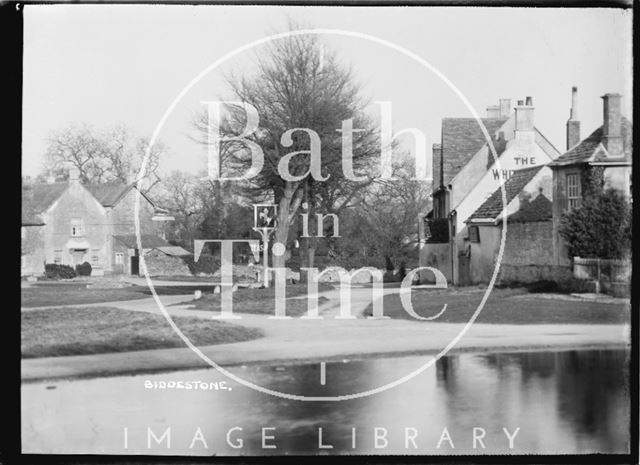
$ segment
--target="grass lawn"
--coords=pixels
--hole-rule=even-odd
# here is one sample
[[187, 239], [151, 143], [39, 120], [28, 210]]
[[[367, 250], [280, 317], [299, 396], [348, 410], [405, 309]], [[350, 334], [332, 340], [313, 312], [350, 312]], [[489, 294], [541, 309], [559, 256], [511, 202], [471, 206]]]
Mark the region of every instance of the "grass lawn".
[[[121, 288], [109, 288], [103, 289], [86, 287], [87, 282], [57, 282], [55, 283], [38, 283], [26, 288], [21, 288], [22, 307], [30, 308], [43, 306], [88, 304], [142, 299], [151, 297], [151, 292], [147, 286], [132, 286]], [[158, 295], [192, 295], [197, 288], [206, 293], [213, 293], [215, 286], [211, 285], [206, 286], [204, 285], [196, 287], [176, 286], [153, 286]]]
[[[630, 306], [626, 304], [566, 300], [543, 298], [520, 290], [502, 289], [494, 289], [491, 294], [476, 321], [478, 323], [503, 324], [622, 324], [630, 322]], [[445, 323], [462, 323], [467, 322], [480, 303], [483, 293], [465, 294], [442, 291], [412, 290], [412, 302], [415, 312], [421, 316], [428, 317], [437, 314], [444, 304], [448, 304], [447, 310], [439, 318], [430, 321]], [[416, 320], [403, 309], [399, 296], [396, 294], [383, 297], [384, 314], [392, 318]], [[365, 315], [371, 315], [371, 305], [365, 311]]]
[[151, 276], [151, 280], [165, 281], [182, 282], [186, 282], [195, 283], [193, 282], [212, 284], [217, 280], [212, 276], [204, 276], [170, 275], [163, 275], [161, 276]]
[[[92, 308], [61, 308], [23, 311], [21, 321], [21, 346], [23, 358], [29, 358], [107, 353], [166, 348], [186, 347], [183, 341], [173, 331], [163, 316], [129, 311], [108, 307], [94, 307]], [[245, 341], [262, 337], [262, 331], [213, 320], [188, 317], [173, 317], [176, 324], [193, 343], [198, 346]]]
[[[233, 311], [238, 312], [256, 314], [274, 315], [275, 289], [273, 288], [255, 289], [241, 289], [233, 293]], [[200, 299], [191, 301], [193, 309], [221, 312], [221, 299], [220, 294], [211, 294], [205, 295]], [[286, 312], [287, 316], [301, 316], [307, 312], [307, 299], [287, 299], [286, 304]], [[306, 284], [287, 285], [286, 292], [286, 297], [306, 296], [307, 292], [307, 288]], [[333, 289], [331, 285], [320, 283], [317, 288], [321, 292]], [[318, 305], [321, 305], [328, 300], [321, 296], [318, 299]]]
[[85, 304], [140, 299], [150, 297], [142, 291], [148, 290], [145, 287], [135, 286], [123, 288], [99, 289], [86, 289], [87, 282], [80, 282], [76, 283], [35, 284], [27, 288], [21, 288], [21, 303], [22, 307], [34, 307], [54, 305], [64, 305]]

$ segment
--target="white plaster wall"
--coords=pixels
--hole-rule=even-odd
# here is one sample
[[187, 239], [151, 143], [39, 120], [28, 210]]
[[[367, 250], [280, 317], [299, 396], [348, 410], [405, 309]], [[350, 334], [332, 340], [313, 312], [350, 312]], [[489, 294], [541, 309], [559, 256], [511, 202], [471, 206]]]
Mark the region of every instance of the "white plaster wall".
[[[525, 136], [524, 134], [508, 143], [506, 148], [499, 160], [500, 169], [495, 164], [484, 174], [482, 178], [469, 192], [462, 201], [452, 207], [457, 211], [457, 231], [461, 231], [464, 226], [464, 221], [499, 187], [507, 180], [512, 171], [533, 166], [545, 165], [553, 160], [535, 142], [535, 133], [531, 132]], [[547, 197], [550, 197], [550, 190], [547, 190]], [[521, 161], [526, 158], [526, 165]]]

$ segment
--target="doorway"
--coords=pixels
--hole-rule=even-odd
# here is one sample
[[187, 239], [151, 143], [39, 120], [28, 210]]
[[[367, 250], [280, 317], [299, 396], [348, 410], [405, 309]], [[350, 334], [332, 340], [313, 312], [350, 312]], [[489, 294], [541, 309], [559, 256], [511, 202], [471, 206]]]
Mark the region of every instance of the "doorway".
[[71, 250], [72, 258], [72, 263], [74, 268], [78, 265], [79, 265], [85, 262], [84, 258], [87, 251], [87, 249], [73, 249]]
[[134, 255], [130, 257], [131, 269], [131, 275], [138, 276], [139, 274], [139, 254], [138, 249], [135, 249], [135, 251]]

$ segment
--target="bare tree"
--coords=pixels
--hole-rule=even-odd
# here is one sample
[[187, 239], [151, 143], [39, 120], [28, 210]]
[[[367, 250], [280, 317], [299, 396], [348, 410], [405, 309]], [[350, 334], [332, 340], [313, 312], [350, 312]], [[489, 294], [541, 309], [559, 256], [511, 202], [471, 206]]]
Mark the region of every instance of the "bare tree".
[[172, 225], [173, 230], [169, 234], [173, 240], [190, 249], [194, 239], [236, 238], [247, 237], [252, 229], [250, 223], [252, 208], [233, 184], [224, 182], [222, 186], [207, 179], [205, 173], [192, 174], [174, 170], [159, 183], [154, 193], [154, 198], [172, 213], [176, 220]]
[[[370, 172], [365, 181], [357, 182], [347, 179], [342, 171], [342, 140], [340, 132], [343, 120], [353, 119], [353, 129], [363, 129], [353, 134], [353, 169], [360, 176], [365, 176], [365, 171], [372, 166], [371, 159], [380, 153], [377, 128], [363, 112], [367, 102], [360, 96], [360, 89], [350, 69], [339, 63], [335, 54], [325, 51], [316, 37], [298, 35], [285, 38], [271, 43], [267, 52], [257, 59], [257, 73], [252, 76], [232, 76], [227, 78], [236, 99], [251, 105], [256, 109], [260, 118], [259, 129], [247, 138], [260, 145], [265, 156], [262, 172], [247, 186], [253, 195], [269, 195], [279, 207], [275, 240], [286, 245], [291, 225], [303, 201], [308, 207], [309, 217], [314, 218], [316, 209], [322, 208], [329, 212], [336, 212], [346, 208], [360, 190], [373, 180]], [[291, 145], [285, 149], [281, 144], [283, 133], [294, 128], [308, 128], [316, 132], [321, 140], [322, 163], [321, 175], [329, 179], [320, 182], [309, 175], [298, 181], [287, 181], [278, 174], [278, 166], [283, 157], [293, 152], [309, 150], [310, 138], [304, 131], [295, 131], [291, 136]], [[222, 147], [222, 166], [227, 175], [246, 169], [251, 162], [250, 153], [241, 143], [231, 142]], [[246, 115], [243, 109], [229, 106], [229, 122], [216, 129], [236, 136], [245, 127]], [[310, 156], [297, 155], [289, 158], [289, 172], [294, 176], [302, 176], [310, 170]], [[210, 130], [206, 118], [201, 117], [196, 124], [201, 131]], [[274, 257], [274, 267], [284, 267], [285, 257]], [[306, 245], [311, 251], [308, 255], [311, 263], [315, 248], [311, 240]]]
[[429, 184], [412, 179], [411, 165], [407, 158], [401, 157], [394, 166], [394, 180], [377, 180], [360, 199], [357, 210], [347, 211], [347, 220], [342, 225], [347, 238], [340, 242], [338, 249], [344, 258], [351, 257], [350, 266], [383, 266], [383, 264], [399, 264], [416, 261], [419, 241], [418, 232], [418, 221], [430, 208], [431, 202]]
[[[48, 140], [49, 144], [45, 157], [44, 170], [56, 177], [66, 178], [69, 165], [74, 166], [79, 172], [81, 181], [85, 183], [101, 183], [119, 180], [123, 182], [131, 182], [138, 176], [148, 143], [148, 138], [135, 137], [125, 125], [117, 125], [105, 130], [99, 131], [87, 125], [70, 125], [51, 134]], [[152, 147], [145, 171], [145, 178], [151, 180], [152, 186], [158, 179], [158, 172], [159, 159], [168, 149], [159, 141]]]

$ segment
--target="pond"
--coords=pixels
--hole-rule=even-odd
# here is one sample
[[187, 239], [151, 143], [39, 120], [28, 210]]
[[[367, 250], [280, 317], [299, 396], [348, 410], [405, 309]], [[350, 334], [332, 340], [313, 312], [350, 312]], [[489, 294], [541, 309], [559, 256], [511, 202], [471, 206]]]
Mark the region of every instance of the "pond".
[[[193, 455], [346, 454], [529, 454], [628, 453], [629, 440], [628, 350], [591, 350], [449, 355], [437, 361], [435, 365], [411, 380], [374, 396], [336, 402], [304, 402], [265, 395], [228, 379], [213, 369], [133, 376], [22, 385], [22, 417], [23, 453]], [[319, 382], [319, 364], [233, 367], [231, 372], [271, 389], [325, 396], [368, 390], [379, 381], [402, 377], [425, 360], [420, 357], [402, 357], [326, 363], [325, 385]]]

